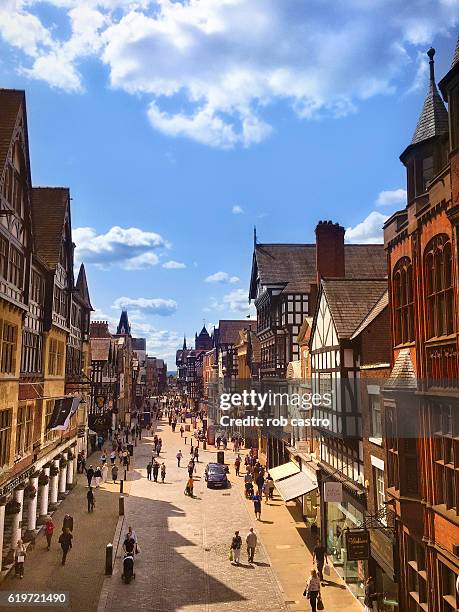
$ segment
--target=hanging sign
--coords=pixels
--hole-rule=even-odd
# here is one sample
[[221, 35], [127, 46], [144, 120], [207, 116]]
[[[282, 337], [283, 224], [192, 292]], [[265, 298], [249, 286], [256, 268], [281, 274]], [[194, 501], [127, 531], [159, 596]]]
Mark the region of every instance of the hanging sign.
[[370, 539], [368, 530], [346, 530], [346, 540], [347, 560], [352, 561], [367, 560], [370, 556]]
[[335, 502], [339, 503], [342, 502], [343, 498], [342, 483], [336, 482], [324, 482], [324, 502]]

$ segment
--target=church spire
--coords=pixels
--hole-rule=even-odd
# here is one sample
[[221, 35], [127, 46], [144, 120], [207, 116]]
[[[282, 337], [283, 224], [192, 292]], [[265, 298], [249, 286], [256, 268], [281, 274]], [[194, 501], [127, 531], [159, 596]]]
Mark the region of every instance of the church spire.
[[444, 134], [448, 132], [448, 114], [435, 82], [434, 61], [435, 49], [431, 48], [427, 52], [429, 59], [429, 88], [420, 117], [417, 124], [411, 143], [412, 146], [436, 136]]
[[184, 334], [183, 345], [182, 350], [186, 350], [187, 349], [186, 340], [186, 334]]

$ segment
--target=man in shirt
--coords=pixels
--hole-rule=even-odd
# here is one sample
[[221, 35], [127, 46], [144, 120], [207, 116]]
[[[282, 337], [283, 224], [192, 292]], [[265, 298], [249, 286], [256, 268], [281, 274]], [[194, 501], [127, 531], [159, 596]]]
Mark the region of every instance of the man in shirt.
[[250, 530], [246, 537], [246, 544], [247, 548], [248, 560], [249, 563], [253, 563], [255, 551], [257, 543], [257, 536], [255, 533], [253, 528], [250, 528]]

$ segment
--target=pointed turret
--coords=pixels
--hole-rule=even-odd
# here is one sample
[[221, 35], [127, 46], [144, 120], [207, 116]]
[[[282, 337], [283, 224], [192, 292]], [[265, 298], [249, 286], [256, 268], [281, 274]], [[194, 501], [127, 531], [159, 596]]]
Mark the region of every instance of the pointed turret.
[[425, 205], [430, 181], [445, 167], [447, 160], [448, 138], [448, 113], [436, 85], [434, 67], [434, 60], [435, 50], [431, 47], [427, 52], [429, 59], [429, 89], [412, 139], [410, 144], [401, 155], [400, 159], [407, 169], [407, 180], [408, 206], [415, 200], [421, 206]]
[[431, 48], [427, 52], [429, 59], [430, 78], [429, 79], [429, 88], [420, 117], [413, 136], [411, 143], [413, 145], [420, 143], [430, 138], [444, 134], [448, 132], [448, 114], [442, 99], [437, 89], [434, 70], [434, 61], [435, 49]]
[[186, 336], [184, 333], [184, 338], [183, 343], [182, 350], [187, 350], [186, 340]]
[[131, 333], [131, 329], [128, 318], [128, 314], [126, 310], [123, 310], [121, 313], [120, 320], [117, 329], [117, 335], [130, 335]]

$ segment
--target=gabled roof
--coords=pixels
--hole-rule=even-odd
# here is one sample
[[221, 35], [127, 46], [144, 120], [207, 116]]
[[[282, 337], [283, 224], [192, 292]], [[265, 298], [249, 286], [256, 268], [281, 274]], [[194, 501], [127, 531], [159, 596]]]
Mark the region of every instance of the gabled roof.
[[351, 339], [353, 339], [361, 333], [388, 307], [389, 300], [388, 299], [388, 293], [387, 289], [378, 301], [373, 307], [365, 318], [352, 335]]
[[38, 252], [48, 267], [54, 270], [59, 262], [64, 229], [64, 225], [66, 217], [69, 213], [68, 209], [70, 196], [68, 188], [58, 187], [34, 187], [32, 190], [32, 208], [33, 230], [35, 245]]
[[79, 270], [78, 276], [75, 287], [76, 288], [76, 292], [80, 300], [85, 307], [92, 311], [94, 310], [91, 305], [88, 287], [87, 281], [84, 264], [82, 263]]
[[[311, 292], [311, 285], [316, 283], [316, 244], [257, 244], [255, 248], [250, 293], [250, 298], [254, 299], [256, 295], [255, 276], [258, 275], [262, 285], [278, 285], [282, 287], [284, 292], [307, 293]], [[383, 244], [344, 244], [345, 260], [345, 270], [346, 278], [380, 278], [387, 275], [387, 262]]]
[[386, 382], [385, 387], [393, 389], [417, 389], [416, 373], [411, 358], [410, 349], [401, 349], [395, 361], [391, 374]]
[[451, 69], [452, 68], [457, 64], [459, 64], [459, 34], [458, 36], [455, 49], [451, 65]]
[[[233, 345], [238, 342], [239, 332], [241, 330], [254, 327], [254, 324], [251, 325], [249, 320], [220, 320], [218, 330], [218, 341], [219, 345]], [[255, 325], [256, 328], [256, 322]]]
[[322, 280], [322, 290], [325, 295], [339, 339], [350, 339], [364, 320], [380, 300], [387, 289], [387, 280], [383, 278], [381, 279], [348, 279]]
[[434, 73], [434, 59], [435, 49], [430, 49], [427, 53], [430, 59], [430, 75], [429, 90], [425, 100], [423, 108], [410, 145], [414, 145], [433, 137], [448, 133], [448, 114], [442, 99], [437, 89]]
[[10, 148], [14, 130], [16, 126], [17, 118], [22, 105], [25, 110], [25, 92], [21, 90], [0, 89], [0, 176], [2, 175], [6, 162]]
[[312, 328], [313, 321], [313, 317], [305, 317], [302, 324], [301, 324], [297, 338], [298, 345], [308, 344]]
[[91, 356], [91, 361], [108, 361], [111, 355], [111, 351], [112, 339], [108, 338], [90, 338]]

